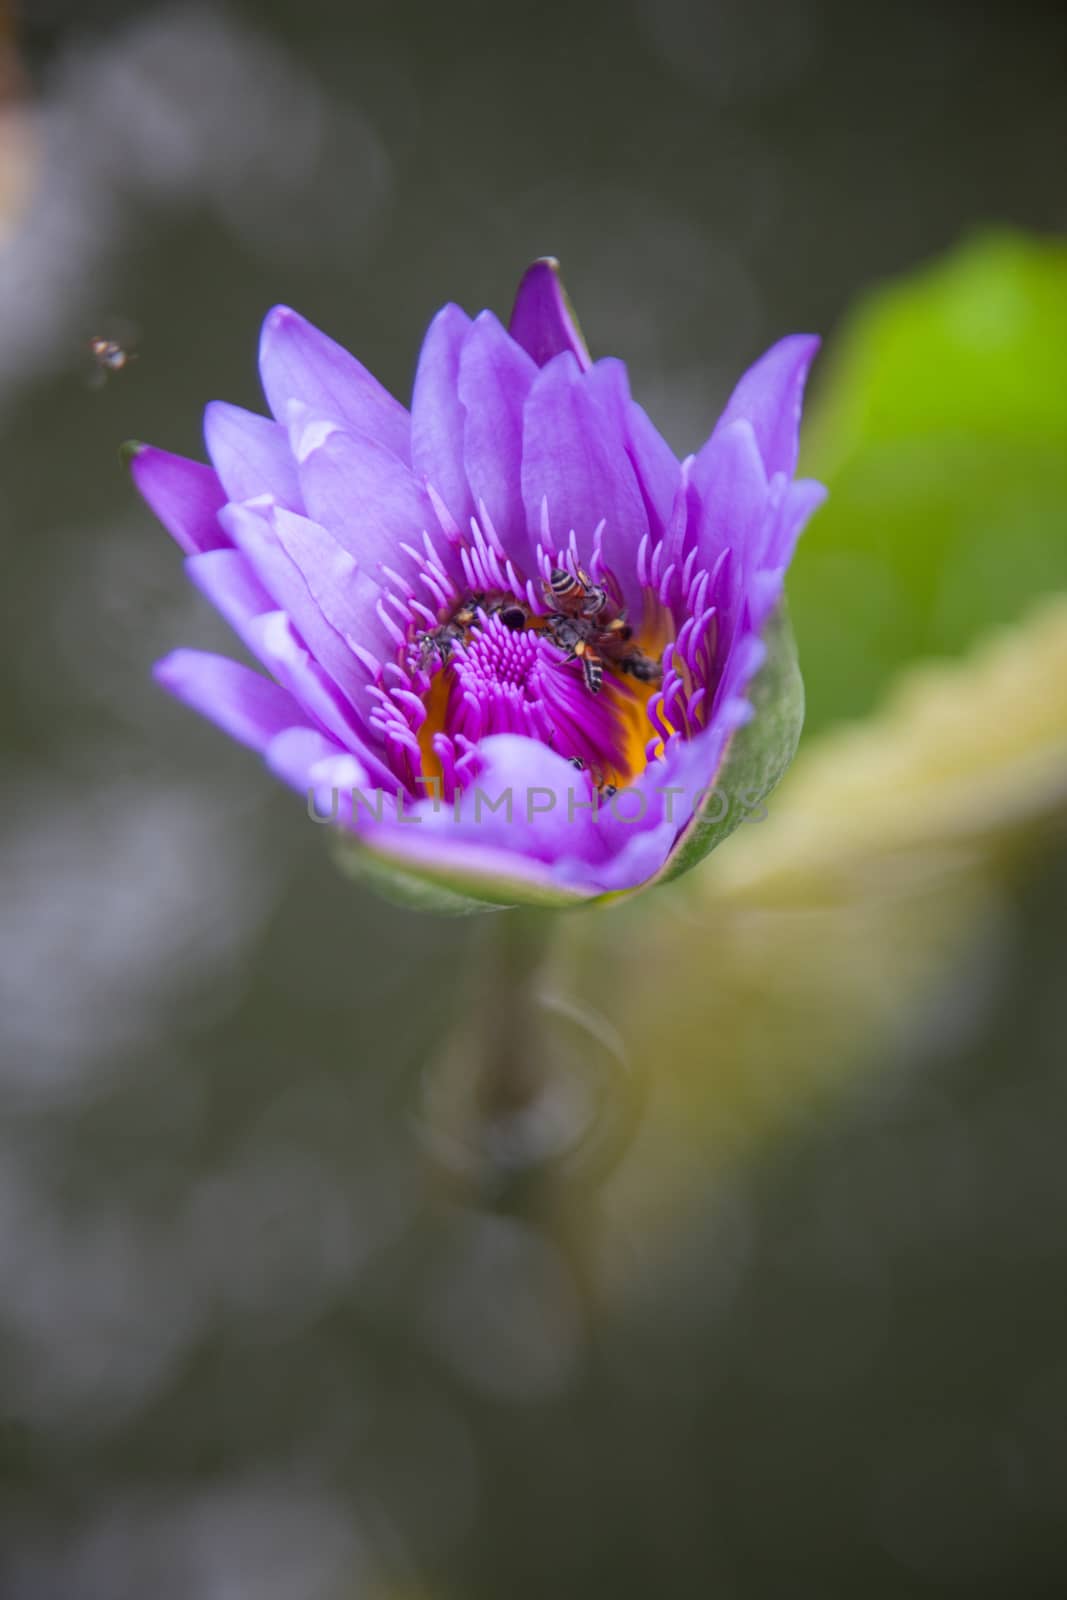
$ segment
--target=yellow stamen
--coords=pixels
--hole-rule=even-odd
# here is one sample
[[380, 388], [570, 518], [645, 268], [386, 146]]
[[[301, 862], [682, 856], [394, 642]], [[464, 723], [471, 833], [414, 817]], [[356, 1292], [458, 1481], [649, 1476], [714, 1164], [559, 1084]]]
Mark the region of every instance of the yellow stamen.
[[449, 695], [449, 680], [452, 668], [448, 667], [435, 673], [431, 680], [429, 689], [424, 699], [427, 715], [417, 735], [421, 755], [419, 776], [426, 780], [443, 780], [443, 766], [432, 742], [435, 735], [444, 731]]
[[[648, 716], [648, 704], [660, 686], [619, 673], [606, 661], [602, 692], [608, 697], [615, 712], [620, 739], [617, 761], [603, 770], [603, 782], [623, 789], [641, 775], [648, 765], [646, 750], [652, 738], [657, 738], [653, 756], [661, 756], [663, 746]], [[452, 667], [448, 666], [434, 673], [424, 700], [427, 715], [417, 734], [420, 751], [420, 778], [443, 780], [443, 764], [432, 746], [435, 735], [445, 731], [448, 702], [452, 684]], [[651, 613], [635, 644], [648, 656], [659, 659], [673, 636], [672, 620], [664, 608], [650, 604]], [[661, 711], [658, 719], [671, 732], [675, 731]], [[580, 641], [575, 653], [579, 658], [584, 652], [584, 642]]]

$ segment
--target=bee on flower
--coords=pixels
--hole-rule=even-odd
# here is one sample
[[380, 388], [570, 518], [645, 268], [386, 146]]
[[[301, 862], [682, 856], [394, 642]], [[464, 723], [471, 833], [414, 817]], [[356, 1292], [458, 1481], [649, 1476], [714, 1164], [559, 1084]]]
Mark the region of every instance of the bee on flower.
[[[288, 308], [275, 308], [263, 324], [259, 364], [269, 417], [214, 401], [204, 415], [209, 466], [145, 445], [131, 459], [136, 486], [187, 555], [187, 572], [260, 662], [262, 674], [201, 651], [176, 650], [155, 669], [163, 686], [261, 754], [273, 771], [303, 793], [356, 789], [387, 794], [396, 806], [381, 816], [353, 805], [344, 821], [366, 858], [481, 902], [572, 904], [638, 888], [672, 873], [707, 848], [700, 804], [752, 711], [751, 696], [798, 533], [823, 496], [821, 485], [794, 477], [803, 386], [819, 341], [806, 335], [783, 338], [744, 375], [703, 447], [680, 462], [632, 396], [622, 361], [591, 359], [562, 291], [555, 262], [545, 258], [523, 276], [507, 329], [487, 310], [474, 318], [448, 304], [432, 320], [419, 356], [408, 410], [351, 355]], [[624, 817], [573, 804], [576, 773], [586, 786], [630, 802]], [[541, 805], [487, 808], [478, 798], [504, 791], [545, 796]]]

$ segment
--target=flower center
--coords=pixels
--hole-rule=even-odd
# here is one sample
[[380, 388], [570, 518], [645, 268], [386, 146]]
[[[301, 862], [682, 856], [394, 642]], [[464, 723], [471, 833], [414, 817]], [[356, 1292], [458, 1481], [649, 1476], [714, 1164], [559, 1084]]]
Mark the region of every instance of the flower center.
[[481, 739], [493, 734], [513, 733], [537, 739], [590, 772], [595, 784], [627, 784], [645, 765], [644, 750], [650, 729], [643, 710], [652, 686], [623, 681], [608, 664], [592, 688], [581, 629], [572, 639], [566, 628], [532, 612], [511, 594], [459, 605], [439, 628], [423, 635], [420, 650], [431, 676], [422, 700], [426, 714], [418, 733], [422, 778], [441, 777], [446, 796], [462, 778], [463, 761]]

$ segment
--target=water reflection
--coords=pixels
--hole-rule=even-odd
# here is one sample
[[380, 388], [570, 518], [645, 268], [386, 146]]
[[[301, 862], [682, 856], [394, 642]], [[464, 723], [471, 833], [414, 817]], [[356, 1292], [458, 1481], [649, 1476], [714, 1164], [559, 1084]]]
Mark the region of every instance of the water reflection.
[[0, 851], [5, 892], [0, 913], [0, 1041], [5, 1063], [0, 1099], [10, 1110], [48, 1103], [49, 1099], [111, 1092], [114, 1063], [155, 1042], [162, 1017], [194, 993], [202, 1007], [207, 983], [235, 964], [271, 903], [271, 876], [255, 870], [257, 853], [249, 823], [234, 837], [237, 809], [213, 810], [196, 790], [125, 778], [93, 782], [62, 773], [8, 791], [9, 810]]
[[[246, 756], [159, 699], [148, 665], [179, 639], [219, 647], [223, 637], [118, 472], [114, 447], [131, 434], [198, 451], [198, 406], [214, 393], [256, 403], [252, 355], [261, 312], [285, 298], [334, 329], [404, 393], [420, 327], [443, 298], [504, 309], [518, 267], [545, 248], [565, 258], [596, 347], [630, 354], [640, 395], [680, 450], [700, 438], [737, 367], [788, 326], [831, 326], [859, 287], [995, 213], [1047, 228], [1055, 219], [1059, 23], [996, 6], [967, 28], [906, 6], [861, 19], [842, 3], [606, 7], [521, 18], [481, 5], [407, 10], [263, 5], [23, 6], [20, 98], [0, 119], [4, 585], [17, 599], [3, 637], [4, 804], [0, 818], [0, 1589], [15, 1600], [364, 1600], [431, 1595], [722, 1595], [1060, 1592], [1065, 1377], [1057, 1284], [1064, 1252], [1062, 910], [1067, 886], [1050, 841], [1037, 886], [956, 900], [974, 857], [938, 849], [865, 867], [805, 855], [823, 898], [805, 911], [707, 916], [674, 899], [603, 924], [564, 974], [563, 993], [597, 1001], [652, 1070], [648, 1111], [614, 1174], [530, 1215], [491, 1215], [440, 1183], [410, 1125], [410, 1085], [447, 1036], [472, 947], [469, 927], [411, 918], [335, 877], [316, 831]], [[897, 616], [891, 568], [871, 555], [827, 576], [866, 610], [871, 656]], [[83, 384], [85, 345], [111, 311], [137, 324], [139, 359], [98, 391]], [[947, 982], [923, 983], [942, 932], [988, 916], [994, 931]], [[798, 1092], [821, 1074], [844, 1039], [856, 1074], [840, 1096]], [[715, 992], [743, 1009], [751, 1058], [726, 1049], [732, 1023]], [[779, 998], [745, 983], [778, 950]], [[686, 1047], [664, 1050], [664, 1019], [693, 1026]], [[679, 1004], [680, 947], [693, 975]]]
[[[392, 189], [391, 163], [383, 142], [357, 104], [338, 100], [274, 38], [225, 5], [177, 4], [152, 8], [117, 27], [94, 29], [61, 45], [38, 97], [8, 110], [1, 135], [9, 186], [7, 247], [0, 258], [0, 303], [20, 307], [7, 329], [1, 398], [21, 379], [68, 367], [73, 349], [94, 335], [93, 322], [122, 272], [122, 261], [159, 222], [176, 212], [206, 212], [252, 255], [276, 268], [303, 256], [311, 239], [318, 259], [356, 264], [378, 243]], [[210, 273], [205, 281], [205, 315], [210, 317]]]

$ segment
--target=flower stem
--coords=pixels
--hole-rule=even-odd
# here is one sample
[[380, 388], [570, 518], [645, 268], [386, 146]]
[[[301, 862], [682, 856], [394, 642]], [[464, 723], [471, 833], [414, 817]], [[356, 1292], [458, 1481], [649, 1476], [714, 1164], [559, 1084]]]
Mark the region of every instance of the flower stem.
[[480, 1195], [480, 1203], [507, 1204], [516, 1184], [540, 1171], [548, 1154], [538, 1136], [538, 1117], [547, 1089], [560, 1065], [554, 1058], [551, 1016], [544, 1004], [545, 972], [557, 919], [552, 912], [522, 909], [484, 917], [475, 929], [459, 1010], [442, 1052], [431, 1062], [424, 1080], [421, 1120], [422, 1133], [439, 1166]]
[[461, 1006], [443, 1049], [424, 1073], [419, 1126], [436, 1168], [484, 1205], [531, 1215], [560, 1207], [564, 1195], [598, 1184], [619, 1158], [635, 1130], [643, 1099], [641, 1082], [635, 1077], [625, 1046], [609, 1021], [549, 982], [559, 915], [525, 908], [483, 918], [475, 933]]
[[535, 1102], [545, 1082], [548, 1049], [541, 995], [557, 917], [552, 912], [524, 909], [485, 919], [476, 959], [475, 998], [479, 1060], [476, 1094], [478, 1109], [487, 1122], [507, 1122]]

